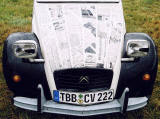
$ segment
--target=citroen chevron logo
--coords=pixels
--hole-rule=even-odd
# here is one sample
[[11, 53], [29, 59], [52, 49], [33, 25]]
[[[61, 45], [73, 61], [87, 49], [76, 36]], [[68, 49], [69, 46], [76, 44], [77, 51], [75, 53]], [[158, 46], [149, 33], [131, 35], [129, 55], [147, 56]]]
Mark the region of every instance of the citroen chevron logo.
[[87, 76], [81, 76], [80, 78], [80, 82], [78, 83], [89, 83], [89, 77]]

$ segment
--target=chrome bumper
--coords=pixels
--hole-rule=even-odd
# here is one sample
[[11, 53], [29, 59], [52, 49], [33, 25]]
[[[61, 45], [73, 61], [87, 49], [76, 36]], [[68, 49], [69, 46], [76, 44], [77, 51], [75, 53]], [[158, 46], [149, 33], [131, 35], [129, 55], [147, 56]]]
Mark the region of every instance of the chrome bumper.
[[39, 111], [42, 113], [44, 112], [49, 113], [62, 114], [80, 116], [87, 116], [104, 114], [120, 112], [123, 113], [126, 111], [129, 111], [141, 108], [147, 105], [148, 98], [147, 97], [129, 98], [127, 100], [126, 94], [130, 91], [126, 88], [124, 91], [121, 98], [120, 99], [116, 99], [111, 102], [100, 104], [86, 106], [82, 106], [66, 104], [62, 104], [51, 101], [53, 100], [47, 101], [46, 100], [44, 96], [43, 89], [41, 85], [39, 85], [39, 90], [40, 88], [41, 94], [40, 99], [35, 99], [23, 97], [15, 97], [14, 100], [14, 105], [21, 108], [30, 110], [35, 111]]

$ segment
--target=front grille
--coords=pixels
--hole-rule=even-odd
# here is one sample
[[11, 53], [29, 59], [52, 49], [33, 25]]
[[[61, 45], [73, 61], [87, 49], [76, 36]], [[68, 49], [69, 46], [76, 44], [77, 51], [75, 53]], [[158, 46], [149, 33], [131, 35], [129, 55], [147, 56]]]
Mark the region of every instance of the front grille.
[[111, 85], [113, 75], [113, 71], [112, 70], [102, 69], [96, 69], [82, 68], [80, 69], [70, 69], [55, 71], [54, 73], [54, 77], [57, 89], [60, 90], [70, 90], [79, 92], [81, 91], [85, 91], [103, 89], [109, 89]]

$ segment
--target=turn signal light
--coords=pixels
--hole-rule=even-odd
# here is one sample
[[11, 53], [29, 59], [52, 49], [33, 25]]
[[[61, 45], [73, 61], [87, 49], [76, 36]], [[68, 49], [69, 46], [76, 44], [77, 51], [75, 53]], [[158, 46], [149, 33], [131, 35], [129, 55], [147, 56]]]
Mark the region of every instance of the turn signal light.
[[143, 80], [147, 81], [150, 80], [151, 77], [150, 74], [146, 74], [143, 76]]
[[14, 75], [13, 77], [13, 81], [17, 83], [21, 81], [21, 77], [18, 75]]

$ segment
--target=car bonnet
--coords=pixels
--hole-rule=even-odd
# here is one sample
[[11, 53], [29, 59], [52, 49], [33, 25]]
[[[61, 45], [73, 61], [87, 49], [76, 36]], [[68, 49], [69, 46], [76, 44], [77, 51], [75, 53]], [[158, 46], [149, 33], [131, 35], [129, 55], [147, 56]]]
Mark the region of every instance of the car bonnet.
[[[123, 11], [120, 3], [82, 3], [65, 3], [44, 3], [44, 0], [37, 0], [41, 3], [36, 4], [35, 11], [33, 22], [33, 29], [38, 28], [38, 30], [34, 30], [38, 37], [40, 41], [43, 56], [49, 63], [52, 71], [61, 69], [74, 68], [88, 67], [95, 68], [99, 68], [114, 69], [115, 66], [118, 60], [120, 62], [123, 41], [125, 32], [125, 25], [123, 15]], [[49, 1], [55, 1], [51, 0]], [[109, 1], [115, 1], [111, 0]]]

